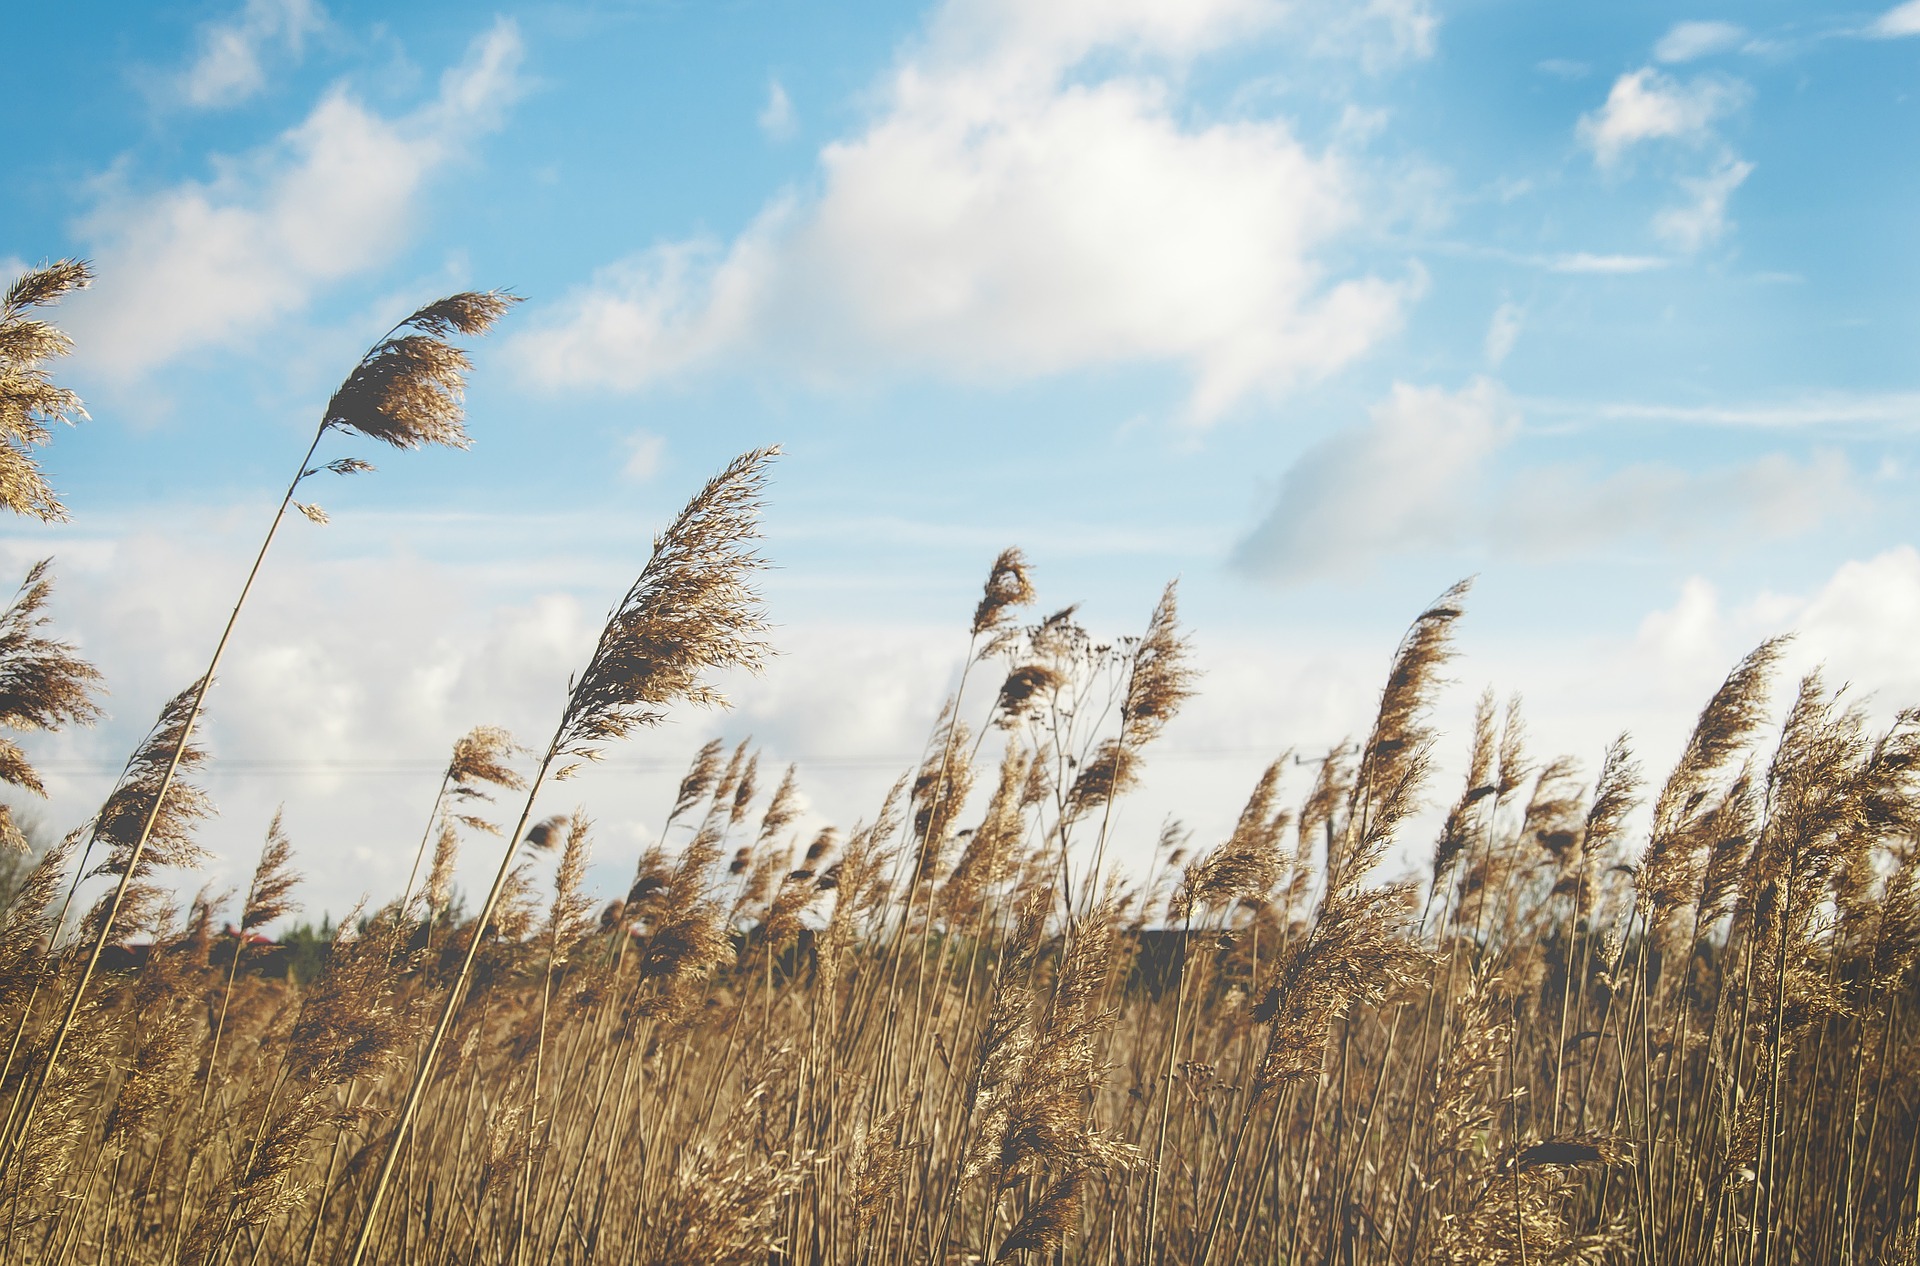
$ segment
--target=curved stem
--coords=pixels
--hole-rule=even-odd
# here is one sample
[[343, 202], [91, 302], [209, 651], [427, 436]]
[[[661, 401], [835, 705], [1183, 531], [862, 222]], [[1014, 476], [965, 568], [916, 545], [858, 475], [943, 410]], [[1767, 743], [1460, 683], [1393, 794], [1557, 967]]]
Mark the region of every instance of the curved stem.
[[322, 422], [290, 482], [223, 629], [206, 670], [201, 677], [158, 788], [131, 849], [64, 1016], [19, 1121], [0, 1156], [0, 1173], [9, 1166], [29, 1134], [42, 1092], [54, 1072], [85, 995], [105, 949], [140, 860], [171, 789], [205, 699], [243, 607], [299, 483], [310, 473], [309, 464], [329, 426]]
[[384, 1198], [442, 1048], [462, 1000], [489, 921], [501, 897], [541, 787], [558, 752], [565, 725], [564, 717], [533, 779], [519, 820], [510, 835], [492, 886], [472, 925], [473, 929], [459, 972], [449, 990], [446, 1002], [391, 1133], [387, 1150], [367, 1203], [347, 1266], [360, 1266], [369, 1248]]

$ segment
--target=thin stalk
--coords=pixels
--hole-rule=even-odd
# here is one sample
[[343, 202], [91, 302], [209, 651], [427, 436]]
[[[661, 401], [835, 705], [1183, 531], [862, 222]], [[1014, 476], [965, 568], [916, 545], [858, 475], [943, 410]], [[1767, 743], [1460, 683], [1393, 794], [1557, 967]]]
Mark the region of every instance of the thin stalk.
[[87, 990], [106, 947], [145, 848], [160, 815], [192, 735], [193, 729], [242, 609], [301, 481], [310, 473], [308, 465], [329, 427], [323, 422], [303, 456], [275, 514], [222, 631], [205, 673], [201, 677], [158, 787], [124, 865], [120, 878], [64, 1015], [20, 1119], [0, 1156], [0, 1174], [8, 1167], [29, 1135], [42, 1092], [57, 1066]]
[[489, 922], [502, 895], [539, 792], [557, 753], [566, 724], [563, 718], [534, 776], [518, 823], [508, 837], [501, 862], [487, 896], [473, 923], [473, 932], [459, 970], [397, 1118], [348, 1261], [348, 1266], [360, 1266], [365, 1259], [384, 1199], [441, 1050], [461, 1002]]

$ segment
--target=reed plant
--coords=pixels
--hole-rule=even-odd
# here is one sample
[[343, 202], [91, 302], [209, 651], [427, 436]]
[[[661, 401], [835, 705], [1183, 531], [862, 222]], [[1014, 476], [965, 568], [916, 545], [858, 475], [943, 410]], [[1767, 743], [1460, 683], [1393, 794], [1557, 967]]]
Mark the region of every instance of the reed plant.
[[[1574, 758], [1535, 753], [1520, 703], [1485, 693], [1457, 738], [1434, 721], [1467, 601], [1463, 584], [1427, 606], [1389, 656], [1376, 708], [1331, 750], [1275, 754], [1235, 805], [1218, 840], [1130, 816], [1126, 799], [1200, 681], [1171, 586], [1131, 637], [1091, 631], [1072, 606], [1035, 616], [1035, 570], [1017, 549], [998, 557], [956, 644], [958, 689], [935, 713], [924, 748], [864, 821], [826, 826], [805, 817], [805, 765], [776, 777], [751, 739], [714, 740], [694, 753], [624, 891], [589, 894], [590, 808], [541, 809], [572, 769], [687, 706], [718, 705], [717, 672], [758, 667], [770, 650], [758, 588], [758, 511], [772, 449], [730, 463], [669, 522], [564, 694], [550, 739], [529, 751], [488, 725], [455, 740], [403, 892], [343, 917], [316, 973], [287, 979], [277, 949], [252, 943], [298, 900], [295, 846], [275, 821], [245, 894], [173, 897], [168, 877], [195, 862], [208, 754], [193, 733], [208, 678], [172, 699], [96, 815], [28, 865], [0, 920], [0, 1021], [7, 1035], [0, 1266], [16, 1263], [1141, 1263], [1914, 1263], [1920, 1212], [1920, 711], [1871, 712], [1816, 673], [1779, 683], [1785, 643], [1763, 642], [1706, 702], [1671, 771], [1650, 782], [1626, 735]], [[455, 332], [478, 333], [506, 301], [474, 295], [418, 312], [363, 360], [321, 424], [398, 444], [459, 443]], [[98, 677], [43, 627], [46, 576], [37, 570], [0, 624], [0, 723], [19, 732], [91, 720]], [[493, 882], [469, 916], [453, 914], [450, 875], [461, 842], [498, 835]], [[0, 746], [0, 775], [31, 790], [23, 748]], [[7, 301], [14, 321], [58, 289], [58, 277]], [[505, 832], [487, 802], [521, 796]], [[26, 382], [59, 340], [40, 332]], [[37, 418], [78, 404], [43, 392]]]

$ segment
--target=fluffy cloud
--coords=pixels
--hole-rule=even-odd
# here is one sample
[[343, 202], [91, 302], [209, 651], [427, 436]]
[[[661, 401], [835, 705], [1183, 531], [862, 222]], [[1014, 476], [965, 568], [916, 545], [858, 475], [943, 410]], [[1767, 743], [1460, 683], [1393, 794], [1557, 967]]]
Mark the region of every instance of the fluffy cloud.
[[235, 106], [257, 94], [266, 84], [265, 58], [275, 53], [297, 60], [306, 37], [323, 29], [327, 19], [317, 0], [248, 0], [239, 13], [228, 19], [201, 28], [198, 53], [192, 63], [180, 74], [174, 86], [179, 100], [198, 109]]
[[1684, 84], [1650, 67], [1619, 76], [1600, 110], [1580, 118], [1577, 135], [1593, 152], [1597, 163], [1603, 168], [1615, 166], [1630, 149], [1644, 142], [1661, 139], [1696, 144], [1712, 139], [1714, 123], [1746, 102], [1747, 90], [1739, 83], [1705, 76]]
[[1626, 539], [1672, 541], [1717, 535], [1745, 539], [1792, 534], [1809, 528], [1859, 496], [1852, 471], [1839, 455], [1819, 454], [1804, 462], [1773, 454], [1745, 464], [1698, 471], [1642, 463], [1601, 475], [1572, 467], [1532, 466], [1517, 471], [1499, 460], [1521, 430], [1519, 412], [1499, 384], [1482, 379], [1457, 392], [1398, 384], [1363, 425], [1337, 433], [1305, 453], [1282, 478], [1272, 510], [1236, 549], [1235, 564], [1250, 574], [1282, 583], [1364, 569], [1386, 557], [1439, 549], [1549, 558], [1587, 551]]
[[1920, 0], [1905, 0], [1907, 1], [1883, 13], [1869, 28], [1870, 33], [1881, 38], [1897, 38], [1920, 35]]
[[[1361, 217], [1352, 176], [1336, 154], [1312, 152], [1279, 120], [1189, 123], [1172, 78], [1147, 73], [1140, 59], [1177, 62], [1279, 19], [1276, 6], [1237, 0], [1178, 6], [1157, 3], [1028, 5], [985, 0], [948, 6], [936, 19], [926, 47], [894, 72], [877, 118], [861, 133], [822, 150], [817, 198], [777, 201], [734, 243], [672, 242], [605, 269], [516, 343], [523, 368], [539, 382], [633, 389], [741, 354], [827, 376], [894, 368], [964, 377], [1030, 377], [1113, 363], [1170, 363], [1192, 374], [1191, 416], [1204, 422], [1252, 394], [1276, 392], [1352, 361], [1394, 327], [1420, 279], [1334, 278], [1321, 258]], [[1089, 77], [1079, 72], [1102, 49], [1137, 59], [1132, 69]]]
[[504, 109], [520, 92], [521, 43], [515, 26], [503, 20], [475, 42], [465, 62], [443, 74], [437, 98], [408, 116], [392, 120], [368, 109], [342, 88], [330, 91], [305, 120], [268, 147], [240, 158], [216, 160], [214, 177], [148, 193], [133, 192], [109, 176], [78, 230], [97, 266], [98, 284], [72, 301], [69, 320], [89, 364], [121, 378], [136, 376], [194, 349], [240, 342], [263, 325], [302, 309], [319, 288], [382, 263], [408, 238], [413, 210], [423, 187], [474, 135], [498, 126]]
[[1635, 640], [1635, 652], [1653, 661], [1679, 666], [1727, 664], [1766, 637], [1792, 632], [1782, 675], [1785, 688], [1800, 674], [1819, 668], [1831, 687], [1850, 682], [1872, 697], [1878, 711], [1920, 703], [1920, 671], [1910, 650], [1920, 629], [1920, 552], [1904, 544], [1868, 558], [1845, 561], [1818, 588], [1803, 593], [1762, 592], [1731, 601], [1703, 578], [1689, 579], [1673, 607], [1648, 614]]
[[1725, 21], [1683, 21], [1672, 27], [1654, 46], [1654, 58], [1665, 63], [1682, 63], [1723, 52], [1740, 45], [1747, 35], [1742, 27]]

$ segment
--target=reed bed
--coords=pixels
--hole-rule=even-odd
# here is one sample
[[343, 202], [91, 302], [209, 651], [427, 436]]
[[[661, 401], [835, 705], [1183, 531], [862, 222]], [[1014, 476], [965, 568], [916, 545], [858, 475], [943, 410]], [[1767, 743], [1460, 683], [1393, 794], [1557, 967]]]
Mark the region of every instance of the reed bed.
[[[486, 725], [455, 741], [405, 892], [343, 918], [317, 973], [292, 980], [248, 937], [297, 908], [299, 848], [274, 821], [244, 898], [175, 900], [196, 865], [205, 753], [192, 736], [212, 672], [171, 701], [96, 818], [12, 873], [0, 940], [1, 1263], [1179, 1263], [1914, 1262], [1920, 1215], [1920, 711], [1881, 727], [1818, 676], [1776, 684], [1782, 644], [1769, 641], [1733, 668], [1663, 780], [1648, 780], [1624, 737], [1596, 747], [1592, 769], [1529, 752], [1520, 709], [1483, 698], [1470, 734], [1441, 736], [1431, 719], [1467, 594], [1459, 585], [1420, 613], [1390, 661], [1375, 716], [1356, 718], [1355, 740], [1307, 762], [1275, 754], [1225, 838], [1197, 848], [1171, 823], [1143, 869], [1114, 814], [1199, 678], [1169, 585], [1136, 636], [1097, 637], [1068, 608], [1043, 616], [1021, 553], [997, 558], [955, 653], [965, 667], [914, 766], [864, 821], [800, 834], [795, 806], [804, 769], [773, 777], [748, 744], [697, 751], [624, 893], [583, 891], [595, 830], [587, 810], [551, 804], [570, 768], [687, 706], [718, 706], [711, 675], [765, 655], [754, 542], [771, 450], [743, 454], [668, 523], [586, 663], [557, 691], [554, 735], [535, 750]], [[368, 354], [320, 427], [403, 444], [461, 442], [454, 332], [478, 333], [506, 308], [500, 296], [459, 297], [416, 314]], [[36, 568], [0, 630], [0, 723], [16, 730], [89, 722], [97, 678], [68, 646], [38, 634], [51, 581]], [[44, 331], [10, 351], [7, 374], [46, 395], [19, 418], [78, 412], [38, 366], [64, 345]], [[472, 917], [455, 918], [448, 880], [460, 849], [487, 849], [497, 877]], [[66, 271], [7, 293], [6, 322], [85, 279]], [[58, 507], [26, 466], [16, 510]], [[37, 790], [26, 759], [6, 743], [0, 778]], [[83, 875], [111, 890], [83, 912]]]

